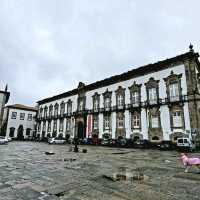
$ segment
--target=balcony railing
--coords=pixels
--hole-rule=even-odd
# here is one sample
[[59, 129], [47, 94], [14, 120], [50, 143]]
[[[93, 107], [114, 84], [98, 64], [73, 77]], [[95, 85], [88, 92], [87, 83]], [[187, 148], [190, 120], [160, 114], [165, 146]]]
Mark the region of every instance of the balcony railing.
[[156, 99], [149, 99], [148, 103], [149, 105], [153, 105], [158, 103], [158, 100]]
[[170, 96], [169, 98], [171, 103], [172, 102], [180, 101], [180, 96]]
[[63, 113], [59, 115], [58, 114], [50, 116], [51, 115], [44, 116], [38, 115], [36, 120], [40, 121], [45, 120], [52, 119], [56, 119], [60, 117], [70, 117], [74, 115], [89, 114], [103, 112], [108, 112], [122, 110], [127, 110], [133, 108], [133, 109], [136, 108], [152, 106], [157, 105], [164, 105], [178, 102], [182, 102], [189, 101], [188, 95], [180, 95], [182, 96], [165, 97], [167, 98], [159, 99], [152, 99], [149, 101], [139, 102], [135, 102], [118, 106], [119, 105], [112, 106], [108, 106], [100, 108], [95, 108], [89, 109], [91, 110], [85, 109], [80, 111], [76, 110], [75, 112]]

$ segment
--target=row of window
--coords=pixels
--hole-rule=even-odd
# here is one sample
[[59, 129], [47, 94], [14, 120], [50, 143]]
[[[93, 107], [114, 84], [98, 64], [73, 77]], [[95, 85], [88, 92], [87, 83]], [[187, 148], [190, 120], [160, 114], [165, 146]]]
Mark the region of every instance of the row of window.
[[[10, 138], [14, 137], [15, 127], [11, 127], [10, 129], [9, 136], [10, 137], [12, 137]], [[26, 136], [30, 136], [31, 130], [32, 129], [28, 128], [26, 130]], [[22, 131], [23, 131], [23, 130], [22, 129]]]
[[[171, 83], [167, 86], [167, 90], [168, 98], [171, 102], [180, 100], [181, 92], [180, 85], [180, 81], [176, 81]], [[156, 84], [152, 84], [147, 87], [147, 100], [150, 105], [157, 104], [159, 99], [158, 88], [158, 84], [154, 79], [150, 81]], [[130, 99], [132, 106], [139, 106], [141, 102], [141, 85], [138, 85], [134, 83], [134, 85], [130, 88]], [[117, 107], [122, 109], [125, 104], [125, 91], [126, 90], [121, 87], [120, 86], [116, 92], [116, 97]], [[53, 116], [53, 106], [54, 108], [54, 116], [58, 116], [59, 104], [56, 103], [55, 106], [51, 105], [50, 104], [49, 109], [46, 105], [44, 109], [44, 117], [51, 116], [49, 117]], [[107, 90], [104, 94], [103, 92], [104, 100], [104, 108], [106, 109], [110, 109], [112, 103], [111, 99], [112, 93]], [[97, 112], [100, 106], [100, 96], [97, 92], [93, 97], [93, 110]], [[81, 111], [85, 109], [86, 102], [86, 98], [78, 98], [78, 108], [77, 106], [78, 111]], [[71, 113], [72, 111], [72, 102], [70, 99], [67, 103], [67, 113]], [[65, 104], [63, 101], [60, 105], [60, 113], [61, 115], [65, 113]], [[42, 117], [43, 115], [43, 109], [41, 106], [40, 111], [40, 117]]]
[[[17, 119], [17, 112], [12, 112], [11, 115], [11, 119]], [[19, 119], [21, 120], [25, 120], [25, 113], [20, 113], [20, 115]], [[27, 120], [30, 121], [32, 121], [32, 117], [33, 118], [32, 114], [28, 114], [27, 116]]]
[[[183, 114], [181, 110], [176, 110], [178, 111], [173, 111], [171, 114], [172, 127], [175, 128], [182, 128], [183, 126]], [[131, 113], [131, 129], [140, 129], [141, 127], [141, 113], [139, 112], [133, 112], [135, 113]], [[160, 128], [161, 124], [160, 123], [160, 118], [159, 114], [150, 114], [149, 117], [149, 128]], [[117, 123], [116, 124], [119, 129], [125, 128], [125, 118], [124, 113], [117, 113], [116, 120]], [[105, 113], [103, 123], [104, 121], [104, 130], [110, 130], [112, 126], [112, 123], [111, 114], [106, 114]], [[93, 118], [93, 130], [98, 130], [99, 128], [99, 117], [98, 115], [94, 115]], [[72, 128], [71, 119], [67, 119], [66, 124], [66, 131], [70, 131]], [[64, 121], [62, 118], [59, 122], [59, 131], [61, 132], [63, 131]], [[57, 131], [57, 120], [54, 120], [53, 123], [53, 131]], [[51, 132], [51, 123], [52, 122], [48, 121], [47, 128], [47, 132]], [[46, 132], [46, 123], [44, 123], [42, 128], [43, 129], [41, 130]], [[38, 125], [38, 130], [40, 133], [41, 128], [40, 123]]]

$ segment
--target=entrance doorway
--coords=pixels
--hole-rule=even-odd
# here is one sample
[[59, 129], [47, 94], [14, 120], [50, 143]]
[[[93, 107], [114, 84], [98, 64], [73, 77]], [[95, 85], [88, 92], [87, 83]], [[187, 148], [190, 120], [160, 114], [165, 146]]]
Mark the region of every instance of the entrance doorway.
[[16, 128], [12, 127], [10, 129], [9, 137], [13, 138], [14, 136], [15, 129]]
[[84, 125], [82, 121], [79, 121], [78, 124], [78, 138], [80, 139], [84, 139], [85, 135], [84, 130]]
[[24, 139], [23, 130], [23, 125], [20, 125], [17, 132], [17, 139], [22, 140]]

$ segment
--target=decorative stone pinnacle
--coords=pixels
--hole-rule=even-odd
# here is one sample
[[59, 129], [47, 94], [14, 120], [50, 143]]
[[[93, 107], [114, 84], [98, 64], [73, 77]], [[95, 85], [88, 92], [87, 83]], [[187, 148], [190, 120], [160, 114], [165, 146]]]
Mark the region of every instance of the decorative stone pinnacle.
[[5, 90], [7, 93], [8, 88], [8, 84], [6, 84]]
[[189, 48], [191, 53], [192, 52], [195, 50], [193, 50], [193, 46], [190, 42]]

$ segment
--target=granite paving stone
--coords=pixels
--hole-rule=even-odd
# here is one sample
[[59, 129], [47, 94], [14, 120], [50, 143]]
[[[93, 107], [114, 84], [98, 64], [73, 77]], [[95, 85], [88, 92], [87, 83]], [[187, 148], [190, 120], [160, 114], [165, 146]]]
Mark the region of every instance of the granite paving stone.
[[[180, 161], [180, 153], [173, 151], [167, 151], [136, 149], [116, 148], [96, 146], [79, 146], [80, 153], [69, 152], [69, 145], [51, 145], [41, 142], [13, 141], [6, 145], [0, 145], [0, 200], [27, 200], [31, 199], [38, 200], [116, 200], [174, 200], [178, 199], [185, 200], [200, 200], [200, 175], [199, 170], [195, 168], [191, 168], [189, 173], [184, 173], [184, 168]], [[144, 179], [121, 179], [113, 180], [104, 177], [108, 176], [128, 177], [135, 177], [139, 173]], [[55, 155], [46, 155], [45, 151], [53, 151]], [[87, 149], [87, 153], [81, 153], [83, 149]], [[195, 156], [200, 156], [200, 153], [194, 153]]]

